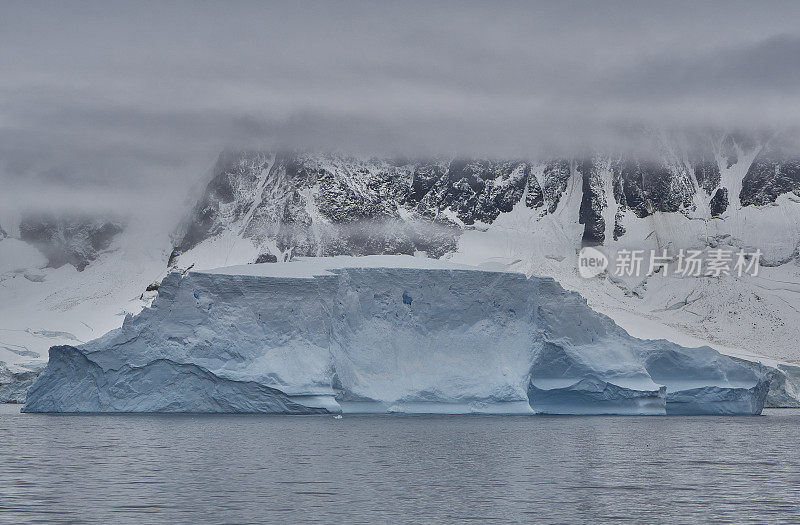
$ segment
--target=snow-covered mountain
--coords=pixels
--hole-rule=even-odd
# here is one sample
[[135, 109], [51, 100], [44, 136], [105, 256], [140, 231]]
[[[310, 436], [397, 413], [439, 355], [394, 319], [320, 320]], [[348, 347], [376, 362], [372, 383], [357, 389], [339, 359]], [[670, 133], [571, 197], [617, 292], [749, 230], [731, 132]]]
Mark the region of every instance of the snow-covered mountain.
[[[421, 250], [436, 258], [457, 251], [457, 241], [464, 230], [486, 228], [521, 202], [539, 219], [556, 214], [570, 197], [578, 197], [578, 213], [562, 219], [581, 224], [581, 243], [610, 245], [636, 242], [637, 223], [655, 224], [654, 216], [673, 213], [704, 225], [687, 232], [655, 232], [676, 246], [697, 246], [696, 234], [705, 234], [707, 245], [713, 236], [730, 235], [731, 241], [750, 248], [765, 240], [760, 228], [787, 218], [782, 212], [776, 215], [760, 211], [783, 197], [800, 200], [800, 157], [786, 150], [779, 137], [760, 145], [733, 135], [702, 137], [689, 148], [663, 138], [658, 159], [596, 153], [587, 158], [532, 160], [440, 159], [421, 161], [402, 159], [359, 158], [330, 154], [246, 152], [221, 154], [203, 198], [197, 203], [178, 236], [171, 263], [186, 259], [182, 254], [215, 239], [230, 235], [251, 240], [254, 249], [269, 260], [295, 255], [316, 256], [346, 254], [414, 253]], [[781, 264], [796, 254], [798, 232], [788, 228], [785, 234], [764, 244], [766, 264]]]
[[[169, 270], [202, 269], [256, 262], [284, 262], [295, 256], [420, 254], [478, 266], [489, 262], [530, 274], [554, 276], [564, 287], [580, 292], [594, 308], [612, 317], [636, 337], [665, 337], [688, 346], [708, 343], [727, 353], [787, 367], [800, 361], [794, 342], [800, 338], [800, 269], [797, 264], [800, 241], [800, 148], [786, 135], [707, 134], [688, 136], [655, 135], [653, 153], [638, 155], [604, 152], [568, 157], [517, 159], [436, 158], [432, 159], [384, 158], [308, 152], [225, 152], [219, 158], [204, 192], [177, 229], [136, 231], [137, 224], [97, 219], [103, 242], [82, 244], [92, 249], [65, 249], [68, 227], [44, 228], [45, 234], [31, 236], [29, 226], [3, 224], [7, 235], [0, 234], [0, 291], [3, 313], [0, 324], [0, 359], [9, 366], [42, 361], [50, 345], [83, 342], [121, 324], [124, 312], [136, 313], [155, 295], [154, 286]], [[681, 277], [663, 272], [622, 278], [609, 271], [593, 279], [580, 279], [576, 270], [578, 249], [597, 245], [613, 260], [620, 250], [666, 250], [674, 256], [681, 249], [727, 248], [762, 253], [759, 275]], [[82, 255], [59, 268], [50, 268], [54, 252]], [[24, 357], [5, 348], [38, 353], [39, 358]], [[117, 225], [121, 231], [101, 229], [106, 223]]]

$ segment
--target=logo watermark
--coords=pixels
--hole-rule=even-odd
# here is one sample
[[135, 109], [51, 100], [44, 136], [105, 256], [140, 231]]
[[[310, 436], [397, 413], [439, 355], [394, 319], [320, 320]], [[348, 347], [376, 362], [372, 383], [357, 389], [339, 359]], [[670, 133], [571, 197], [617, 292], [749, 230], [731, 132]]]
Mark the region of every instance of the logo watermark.
[[578, 269], [580, 276], [584, 278], [590, 278], [598, 275], [605, 271], [608, 266], [609, 261], [605, 254], [595, 248], [589, 247], [584, 247], [579, 251]]
[[609, 272], [618, 277], [638, 277], [658, 274], [662, 276], [699, 277], [703, 276], [718, 277], [725, 275], [734, 275], [740, 277], [746, 274], [758, 276], [762, 252], [758, 249], [753, 252], [718, 248], [702, 250], [680, 249], [677, 254], [670, 254], [665, 250], [629, 250], [625, 249], [616, 251], [612, 265], [607, 256], [596, 248], [586, 247], [579, 252], [578, 261], [578, 272], [581, 277], [590, 278], [599, 275], [609, 268]]

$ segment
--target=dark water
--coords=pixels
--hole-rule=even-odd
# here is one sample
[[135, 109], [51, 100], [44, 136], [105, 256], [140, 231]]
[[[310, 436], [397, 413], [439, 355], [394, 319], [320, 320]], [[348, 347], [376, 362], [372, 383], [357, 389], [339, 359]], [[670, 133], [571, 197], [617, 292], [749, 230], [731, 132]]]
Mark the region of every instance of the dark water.
[[800, 521], [800, 411], [774, 411], [762, 417], [531, 417], [473, 416], [346, 416], [339, 421], [330, 416], [70, 416], [20, 415], [14, 406], [0, 406], [0, 522], [198, 523], [266, 522], [381, 523], [414, 522], [594, 522]]

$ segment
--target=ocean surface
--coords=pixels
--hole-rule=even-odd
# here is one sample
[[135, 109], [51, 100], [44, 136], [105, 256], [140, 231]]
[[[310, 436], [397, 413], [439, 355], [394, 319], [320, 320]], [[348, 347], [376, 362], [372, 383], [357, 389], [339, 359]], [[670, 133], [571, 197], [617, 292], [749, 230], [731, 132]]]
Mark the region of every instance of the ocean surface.
[[800, 520], [800, 411], [771, 410], [757, 417], [351, 416], [169, 415], [20, 415], [18, 405], [0, 405], [0, 523], [281, 523], [304, 522], [336, 523], [529, 522], [752, 522]]

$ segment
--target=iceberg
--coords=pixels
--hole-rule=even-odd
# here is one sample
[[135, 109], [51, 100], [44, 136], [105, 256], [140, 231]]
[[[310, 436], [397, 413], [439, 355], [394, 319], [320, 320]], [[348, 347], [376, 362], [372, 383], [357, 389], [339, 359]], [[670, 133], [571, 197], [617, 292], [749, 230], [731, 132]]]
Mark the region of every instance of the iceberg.
[[764, 373], [706, 347], [686, 348], [664, 340], [635, 339], [606, 316], [593, 311], [578, 293], [566, 291], [553, 279], [410, 256], [334, 257], [306, 258], [286, 263], [262, 263], [166, 276], [151, 307], [125, 319], [122, 327], [82, 346], [52, 346], [47, 367], [28, 391], [24, 412], [182, 412], [337, 413], [654, 414], [759, 414], [770, 383]]
[[24, 403], [25, 399], [25, 394], [28, 389], [34, 382], [39, 373], [44, 367], [44, 363], [34, 362], [25, 362], [9, 365], [0, 360], [0, 403]]

